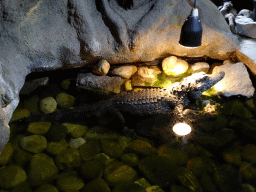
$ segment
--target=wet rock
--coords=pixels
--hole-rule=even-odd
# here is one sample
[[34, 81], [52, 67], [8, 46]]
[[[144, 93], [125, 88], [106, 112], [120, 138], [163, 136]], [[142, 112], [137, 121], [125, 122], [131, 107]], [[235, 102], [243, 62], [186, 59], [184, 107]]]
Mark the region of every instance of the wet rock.
[[40, 108], [43, 113], [48, 114], [46, 113], [51, 113], [55, 111], [56, 111], [57, 107], [57, 103], [55, 99], [52, 97], [47, 97], [41, 100], [40, 101]]
[[30, 116], [30, 112], [26, 109], [16, 109], [13, 114], [12, 118], [11, 118], [10, 122], [22, 119]]
[[61, 82], [61, 87], [66, 90], [68, 90], [68, 89], [70, 85], [70, 80], [68, 79], [66, 79]]
[[110, 189], [107, 183], [102, 179], [97, 179], [95, 180], [90, 182], [86, 184], [82, 190], [80, 191], [85, 192], [96, 192], [94, 191], [101, 192], [110, 192]]
[[117, 141], [113, 140], [106, 139], [102, 139], [101, 142], [102, 151], [107, 155], [113, 158], [118, 158], [122, 156], [123, 154], [123, 150], [121, 146], [119, 145]]
[[117, 77], [101, 76], [97, 76], [90, 73], [79, 73], [77, 79], [77, 84], [76, 82], [77, 87], [85, 89], [100, 90], [112, 92], [117, 93], [119, 93], [121, 88], [121, 83], [122, 85], [123, 81], [121, 77]]
[[143, 86], [153, 84], [157, 79], [157, 74], [159, 74], [159, 71], [152, 69], [151, 69], [147, 67], [139, 67], [137, 73], [133, 76], [132, 77], [132, 85], [135, 86]]
[[255, 105], [253, 99], [250, 99], [245, 102], [245, 103], [248, 108], [252, 110], [255, 109]]
[[41, 186], [34, 191], [35, 192], [59, 192], [59, 191], [55, 186], [48, 184]]
[[39, 97], [36, 95], [34, 96], [29, 99], [24, 101], [24, 108], [28, 110], [29, 110], [30, 114], [38, 114], [39, 112], [38, 105], [39, 101]]
[[251, 162], [256, 162], [256, 145], [252, 144], [246, 144], [248, 145], [244, 146], [241, 153], [242, 153], [242, 157], [244, 160], [253, 161]]
[[58, 154], [64, 150], [68, 147], [68, 144], [66, 140], [64, 139], [61, 140], [57, 142], [48, 142], [47, 149], [46, 147], [46, 152], [53, 155], [57, 155]]
[[146, 190], [142, 187], [132, 182], [128, 182], [128, 183], [121, 184], [115, 187], [111, 192], [116, 192], [131, 191], [142, 192], [146, 192]]
[[59, 153], [58, 154], [55, 159], [56, 166], [62, 170], [72, 169], [78, 167], [80, 167], [82, 162], [81, 159], [81, 157], [78, 149], [73, 148], [71, 149], [65, 149]]
[[134, 182], [134, 183], [139, 185], [146, 189], [147, 188], [151, 186], [148, 181], [144, 178], [140, 178], [140, 179]]
[[230, 122], [230, 126], [233, 127], [237, 128], [238, 129], [244, 134], [247, 136], [252, 138], [256, 140], [256, 120], [254, 119], [234, 119]]
[[57, 123], [53, 123], [51, 127], [45, 135], [45, 136], [49, 142], [50, 141], [57, 142], [61, 140], [65, 137], [67, 133], [67, 129], [64, 125]]
[[51, 126], [51, 122], [33, 122], [29, 124], [27, 129], [27, 133], [28, 132], [32, 134], [40, 135], [44, 135], [50, 128]]
[[208, 73], [210, 66], [208, 63], [204, 62], [196, 62], [198, 63], [193, 63], [195, 64], [191, 65], [191, 69], [193, 70], [193, 73], [202, 72], [202, 71], [206, 73]]
[[110, 161], [110, 157], [107, 155], [103, 153], [100, 153], [98, 154], [94, 157], [95, 162], [96, 161], [98, 161], [104, 164], [105, 165]]
[[9, 161], [11, 158], [13, 154], [14, 150], [11, 143], [9, 142], [8, 142], [3, 149], [3, 150], [0, 155], [0, 166], [6, 165]]
[[25, 150], [33, 153], [39, 153], [46, 149], [47, 145], [47, 141], [45, 137], [40, 135], [30, 135], [32, 136], [27, 136], [23, 138], [21, 138], [20, 143], [19, 141], [21, 147]]
[[98, 140], [87, 140], [87, 142], [82, 145], [79, 149], [80, 153], [81, 156], [84, 161], [92, 160], [95, 156], [101, 152], [101, 146]]
[[171, 192], [187, 192], [189, 191], [181, 186], [176, 185], [172, 185], [171, 190]]
[[33, 156], [33, 154], [27, 151], [20, 149], [15, 149], [13, 155], [13, 157], [12, 158], [16, 165], [23, 167], [27, 165], [30, 161]]
[[103, 176], [106, 182], [111, 186], [115, 186], [126, 183], [133, 182], [138, 179], [138, 175], [136, 171], [131, 167], [120, 162], [117, 161], [107, 164], [104, 170]]
[[127, 153], [123, 155], [122, 155], [121, 159], [123, 163], [124, 163], [132, 167], [136, 167], [138, 165], [139, 161], [139, 159], [137, 155], [133, 153]]
[[85, 139], [118, 139], [120, 135], [116, 132], [106, 128], [100, 126], [96, 126], [88, 130], [84, 136]]
[[137, 139], [133, 141], [126, 147], [125, 152], [133, 153], [139, 156], [140, 157], [144, 157], [150, 155], [156, 154], [157, 153], [156, 148], [153, 147], [149, 142], [138, 139]]
[[247, 184], [243, 184], [243, 192], [255, 192], [256, 191], [255, 187], [252, 186], [252, 185], [245, 183]]
[[3, 189], [9, 189], [14, 187], [25, 181], [27, 178], [26, 172], [20, 167], [18, 166], [7, 166], [0, 169], [0, 187]]
[[33, 192], [33, 189], [32, 191], [30, 184], [29, 186], [28, 182], [24, 181], [26, 182], [21, 183], [13, 188], [12, 191], [13, 192]]
[[201, 176], [207, 169], [207, 164], [203, 158], [199, 157], [194, 157], [196, 158], [189, 159], [189, 161], [187, 163], [186, 167], [196, 176]]
[[44, 185], [53, 180], [57, 178], [59, 169], [56, 166], [53, 159], [50, 157], [43, 153], [38, 153], [33, 156], [30, 162], [27, 173], [27, 178], [28, 176], [27, 182], [32, 186], [39, 186]]
[[217, 187], [215, 185], [212, 177], [208, 173], [204, 171], [202, 175], [200, 177], [199, 181], [202, 187], [203, 191], [206, 191], [213, 192], [217, 191]]
[[252, 183], [255, 183], [256, 181], [256, 168], [255, 166], [251, 164], [246, 162], [242, 162], [241, 167], [240, 165], [239, 171], [242, 175], [245, 180], [251, 180]]
[[225, 76], [221, 81], [214, 85], [214, 87], [217, 91], [222, 92], [224, 96], [228, 97], [236, 95], [242, 95], [248, 97], [252, 97], [254, 93], [255, 90], [249, 77], [248, 71], [247, 70], [244, 64], [240, 62], [236, 63], [232, 63], [228, 60], [224, 61], [223, 65], [214, 67], [212, 74], [213, 73], [223, 71], [225, 72]]
[[238, 100], [235, 100], [228, 102], [223, 106], [225, 111], [226, 112], [230, 114], [232, 114], [240, 118], [246, 119], [250, 119], [253, 118], [253, 115], [248, 108], [246, 108], [242, 102]]
[[237, 166], [241, 165], [242, 161], [240, 148], [239, 150], [238, 146], [232, 146], [228, 148], [226, 148], [224, 149], [223, 154], [223, 158], [230, 164], [237, 165]]
[[111, 72], [111, 74], [119, 76], [126, 79], [130, 79], [132, 75], [134, 75], [137, 71], [137, 67], [133, 65], [129, 66], [123, 66], [114, 68]]
[[105, 166], [102, 162], [94, 160], [92, 161], [87, 161], [84, 163], [82, 165], [79, 169], [81, 174], [82, 175], [84, 180], [87, 181], [92, 181], [101, 177]]
[[81, 138], [71, 139], [70, 139], [69, 143], [69, 147], [72, 148], [78, 148], [86, 142], [86, 140], [85, 139], [80, 137]]
[[34, 91], [34, 90], [40, 86], [47, 85], [47, 84], [49, 81], [49, 77], [42, 77], [44, 78], [35, 79], [30, 81], [26, 81], [24, 85], [20, 91], [20, 95], [25, 95], [29, 94]]
[[73, 190], [73, 191], [82, 189], [84, 185], [84, 181], [83, 180], [78, 174], [76, 171], [70, 170], [72, 171], [68, 171], [61, 173], [58, 177], [56, 181], [57, 187], [57, 188], [62, 191]]
[[110, 63], [109, 65], [108, 61], [103, 59], [104, 60], [100, 60], [95, 66], [94, 64], [93, 71], [92, 69], [93, 74], [101, 76], [103, 76], [107, 74], [110, 68]]
[[185, 60], [179, 59], [175, 56], [171, 56], [166, 58], [162, 61], [162, 68], [164, 73], [169, 76], [176, 76], [180, 75], [184, 73], [188, 70], [189, 65], [188, 64]]
[[88, 129], [88, 128], [89, 127], [76, 124], [73, 124], [74, 128], [71, 129], [73, 129], [70, 134], [73, 138], [76, 138], [81, 137], [85, 134]]
[[56, 100], [57, 104], [59, 107], [68, 109], [72, 107], [73, 107], [74, 101], [75, 103], [75, 98], [73, 96], [66, 93], [60, 93], [56, 96]]

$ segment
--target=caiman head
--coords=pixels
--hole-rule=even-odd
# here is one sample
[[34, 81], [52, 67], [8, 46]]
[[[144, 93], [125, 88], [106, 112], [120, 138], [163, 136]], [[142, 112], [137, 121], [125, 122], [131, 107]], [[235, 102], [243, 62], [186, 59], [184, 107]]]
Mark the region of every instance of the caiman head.
[[184, 91], [187, 91], [188, 97], [189, 100], [192, 101], [198, 99], [199, 99], [203, 92], [209, 89], [217, 83], [224, 78], [225, 74], [224, 72], [215, 73], [210, 75], [206, 74], [203, 72], [198, 72], [200, 73], [196, 73], [186, 78], [185, 77], [183, 82], [181, 82], [181, 87], [183, 87]]

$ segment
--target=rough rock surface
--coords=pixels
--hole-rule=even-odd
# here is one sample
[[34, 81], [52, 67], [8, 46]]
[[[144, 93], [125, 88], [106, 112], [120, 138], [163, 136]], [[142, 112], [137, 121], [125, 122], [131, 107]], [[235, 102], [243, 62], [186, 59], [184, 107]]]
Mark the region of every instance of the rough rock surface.
[[221, 81], [214, 86], [214, 87], [217, 91], [222, 92], [224, 96], [229, 97], [235, 95], [242, 95], [248, 97], [252, 97], [254, 93], [255, 90], [249, 77], [248, 71], [247, 70], [244, 64], [240, 62], [235, 64], [236, 63], [232, 63], [228, 60], [226, 60], [222, 66], [217, 66], [213, 69], [213, 73], [224, 71], [226, 75], [225, 76]]
[[235, 33], [237, 33], [237, 34], [253, 38], [256, 38], [256, 22], [254, 21], [250, 18], [243, 16], [236, 16], [235, 21]]

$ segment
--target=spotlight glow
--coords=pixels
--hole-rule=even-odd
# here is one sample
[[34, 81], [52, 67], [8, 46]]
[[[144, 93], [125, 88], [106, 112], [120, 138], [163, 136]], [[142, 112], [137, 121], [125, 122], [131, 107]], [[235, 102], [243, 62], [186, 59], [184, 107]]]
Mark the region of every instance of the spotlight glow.
[[188, 124], [184, 123], [177, 123], [179, 124], [175, 124], [173, 128], [174, 133], [180, 136], [184, 136], [190, 133], [191, 132], [191, 128]]

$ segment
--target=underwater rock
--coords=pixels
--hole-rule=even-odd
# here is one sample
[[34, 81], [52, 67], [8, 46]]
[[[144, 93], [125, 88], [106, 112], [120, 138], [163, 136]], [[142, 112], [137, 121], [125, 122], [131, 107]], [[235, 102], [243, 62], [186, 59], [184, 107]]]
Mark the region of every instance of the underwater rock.
[[242, 158], [248, 161], [255, 162], [256, 162], [256, 145], [252, 144], [247, 144], [244, 148], [243, 146], [242, 153]]
[[68, 144], [66, 140], [64, 139], [61, 140], [57, 142], [48, 142], [47, 149], [46, 147], [46, 152], [53, 155], [57, 155], [58, 154], [64, 150], [68, 147]]
[[28, 110], [29, 110], [30, 114], [38, 114], [39, 112], [38, 104], [39, 100], [39, 97], [36, 95], [34, 96], [29, 99], [24, 101], [24, 108]]
[[104, 170], [105, 165], [101, 162], [96, 160], [91, 160], [93, 161], [87, 161], [83, 163], [79, 169], [79, 173], [81, 174], [84, 180], [88, 182], [88, 181], [92, 181], [101, 177]]
[[20, 139], [20, 143], [19, 141], [21, 147], [25, 150], [33, 153], [39, 153], [46, 149], [47, 145], [47, 141], [45, 137], [40, 135], [33, 135], [29, 136], [26, 136]]
[[83, 180], [76, 171], [72, 170], [61, 173], [57, 178], [56, 183], [58, 189], [62, 191], [70, 190], [73, 191], [82, 189], [84, 185], [84, 181]]
[[25, 117], [26, 117], [30, 116], [30, 112], [26, 109], [17, 109], [13, 114], [12, 118], [11, 118], [10, 122], [19, 120]]
[[44, 77], [42, 78], [29, 81], [26, 81], [24, 85], [20, 91], [20, 95], [27, 95], [34, 91], [35, 90], [40, 86], [47, 85], [47, 84], [49, 81], [49, 77]]
[[11, 143], [9, 142], [8, 142], [3, 149], [2, 153], [0, 155], [0, 166], [6, 165], [9, 161], [11, 158], [13, 154], [14, 150]]
[[70, 80], [68, 79], [66, 79], [62, 81], [61, 84], [60, 84], [63, 89], [67, 90], [69, 88], [70, 84]]
[[57, 123], [53, 123], [51, 127], [45, 135], [45, 137], [46, 137], [48, 141], [52, 141], [57, 142], [61, 140], [65, 137], [67, 133], [67, 129], [64, 125]]
[[44, 185], [43, 185], [36, 189], [34, 192], [59, 192], [57, 188], [55, 186], [48, 184]]
[[162, 61], [162, 68], [164, 73], [169, 76], [176, 76], [180, 75], [184, 73], [188, 70], [189, 65], [188, 64], [185, 60], [179, 59], [175, 56], [171, 56], [166, 58]]
[[255, 183], [256, 181], [256, 167], [250, 163], [246, 162], [242, 162], [240, 167], [239, 170], [239, 171], [242, 175], [245, 180], [251, 180], [252, 183]]
[[140, 157], [142, 157], [155, 154], [157, 153], [156, 148], [153, 147], [149, 142], [138, 139], [135, 140], [129, 143], [129, 145], [125, 148], [125, 152], [132, 153], [133, 153], [139, 156]]
[[79, 137], [80, 138], [74, 138], [76, 139], [71, 138], [69, 142], [69, 147], [72, 148], [78, 148], [86, 142], [87, 141], [83, 138]]
[[238, 166], [242, 164], [242, 161], [241, 152], [238, 146], [230, 146], [232, 147], [228, 147], [224, 149], [223, 154], [223, 158], [228, 162], [226, 163], [232, 164]]
[[107, 74], [110, 68], [110, 63], [109, 65], [108, 61], [103, 59], [104, 60], [100, 60], [96, 65], [94, 65], [92, 72], [92, 73], [96, 75], [103, 76]]
[[118, 158], [122, 156], [123, 154], [123, 150], [121, 146], [119, 145], [117, 141], [108, 139], [101, 139], [101, 143], [102, 151], [107, 155], [112, 158]]
[[82, 190], [80, 191], [83, 192], [96, 192], [94, 191], [103, 192], [110, 192], [110, 189], [107, 183], [102, 179], [97, 179], [95, 180], [90, 182], [86, 184]]
[[129, 66], [122, 66], [114, 68], [111, 72], [111, 74], [119, 76], [126, 79], [130, 79], [132, 75], [134, 75], [137, 71], [137, 67], [135, 65], [131, 65]]
[[68, 108], [66, 109], [73, 107], [73, 105], [75, 101], [75, 97], [69, 94], [65, 93], [59, 93], [56, 97], [56, 101], [58, 106], [62, 108]]
[[81, 159], [80, 154], [78, 149], [73, 148], [63, 149], [60, 153], [58, 153], [55, 159], [56, 166], [62, 170], [66, 170], [73, 169], [77, 167], [80, 167], [82, 162]]
[[133, 153], [125, 153], [121, 158], [122, 162], [132, 167], [136, 167], [138, 165], [139, 161], [139, 159], [137, 155]]
[[32, 133], [30, 134], [43, 135], [51, 128], [52, 123], [50, 122], [33, 122], [29, 124], [27, 128], [27, 132]]
[[51, 113], [55, 111], [56, 111], [57, 107], [57, 103], [55, 99], [52, 97], [47, 97], [41, 100], [40, 101], [40, 108], [43, 113], [48, 114], [46, 113]]
[[74, 128], [70, 133], [70, 134], [73, 138], [77, 138], [81, 137], [87, 132], [88, 128], [89, 127], [77, 124], [73, 124]]
[[86, 144], [85, 142], [81, 147], [80, 145], [79, 151], [81, 156], [84, 161], [92, 160], [93, 158], [101, 152], [101, 146], [99, 140], [87, 140]]

